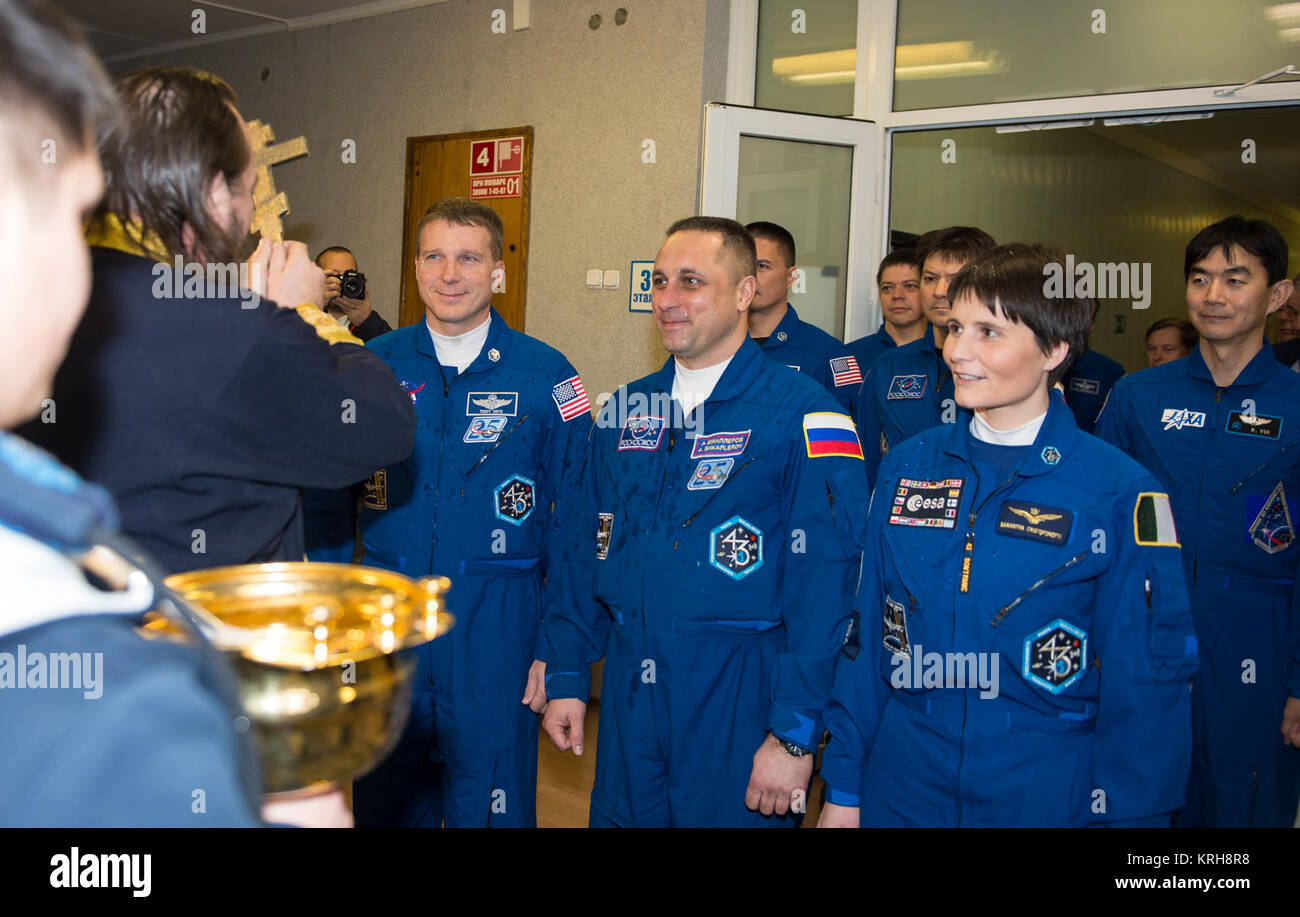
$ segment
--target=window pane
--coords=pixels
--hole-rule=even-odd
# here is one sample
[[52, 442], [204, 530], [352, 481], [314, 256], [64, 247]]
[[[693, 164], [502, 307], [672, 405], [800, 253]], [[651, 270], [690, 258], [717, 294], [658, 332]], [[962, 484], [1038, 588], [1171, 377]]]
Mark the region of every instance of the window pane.
[[756, 62], [755, 106], [762, 108], [820, 115], [852, 116], [856, 49], [857, 0], [761, 0], [759, 10], [758, 42]]
[[1292, 63], [1300, 63], [1300, 3], [1275, 0], [1127, 0], [1123, 3], [1101, 3], [1089, 0], [898, 0], [894, 106], [897, 111], [965, 105], [1242, 83]]
[[852, 178], [852, 147], [742, 136], [739, 149], [737, 218], [742, 224], [765, 219], [785, 227], [795, 239], [797, 265], [804, 271], [806, 289], [802, 293], [792, 290], [789, 300], [801, 317], [843, 341], [850, 206], [848, 191]]

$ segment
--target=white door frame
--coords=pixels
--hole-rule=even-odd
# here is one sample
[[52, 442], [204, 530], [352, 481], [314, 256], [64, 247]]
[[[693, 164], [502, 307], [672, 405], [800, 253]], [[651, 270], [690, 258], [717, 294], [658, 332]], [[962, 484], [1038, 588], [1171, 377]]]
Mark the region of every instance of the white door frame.
[[881, 130], [869, 121], [764, 110], [710, 102], [705, 104], [698, 214], [735, 218], [737, 213], [737, 165], [741, 135], [850, 147], [852, 152], [849, 235], [847, 249], [845, 321], [844, 338], [849, 341], [874, 331], [880, 320], [880, 310], [876, 303], [874, 275], [862, 265], [873, 264], [880, 245], [875, 235], [880, 218], [876, 205], [882, 183], [880, 167]]

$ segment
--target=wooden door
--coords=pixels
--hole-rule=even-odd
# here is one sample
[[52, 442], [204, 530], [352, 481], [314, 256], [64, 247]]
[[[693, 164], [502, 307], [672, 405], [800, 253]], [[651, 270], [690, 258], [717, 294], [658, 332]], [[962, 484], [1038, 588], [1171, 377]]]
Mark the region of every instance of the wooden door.
[[405, 187], [400, 324], [404, 326], [423, 319], [424, 309], [414, 277], [414, 262], [418, 247], [415, 231], [429, 205], [447, 197], [468, 197], [480, 200], [498, 212], [505, 226], [502, 259], [505, 264], [505, 290], [494, 295], [493, 304], [511, 328], [525, 331], [525, 300], [533, 130], [531, 126], [505, 129], [408, 138]]

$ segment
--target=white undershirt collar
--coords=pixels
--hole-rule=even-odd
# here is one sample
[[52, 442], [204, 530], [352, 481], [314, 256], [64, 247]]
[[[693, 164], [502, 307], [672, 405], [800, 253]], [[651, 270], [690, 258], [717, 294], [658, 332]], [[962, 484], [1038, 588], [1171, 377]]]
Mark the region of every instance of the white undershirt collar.
[[442, 365], [455, 367], [458, 373], [462, 372], [477, 359], [486, 341], [491, 321], [490, 312], [487, 319], [477, 327], [458, 336], [448, 336], [440, 334], [432, 329], [426, 321], [426, 327], [429, 331], [438, 360]]
[[994, 428], [985, 420], [980, 412], [975, 411], [968, 427], [972, 435], [983, 442], [997, 445], [1012, 446], [1032, 445], [1046, 417], [1046, 412], [1011, 430], [1001, 431]]
[[733, 358], [735, 354], [722, 362], [705, 368], [693, 370], [684, 366], [680, 360], [674, 359], [675, 372], [671, 395], [682, 406], [683, 414], [688, 416], [701, 404], [708, 399], [720, 378]]

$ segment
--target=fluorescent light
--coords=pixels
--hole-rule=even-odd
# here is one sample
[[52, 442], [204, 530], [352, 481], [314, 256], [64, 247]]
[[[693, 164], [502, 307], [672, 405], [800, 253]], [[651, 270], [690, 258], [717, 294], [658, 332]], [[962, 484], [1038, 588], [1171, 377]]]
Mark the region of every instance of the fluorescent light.
[[1080, 127], [1088, 127], [1094, 125], [1096, 119], [1087, 119], [1085, 120], [1057, 121], [996, 125], [996, 133], [1008, 133], [1049, 130]]
[[1214, 112], [1195, 112], [1197, 113], [1173, 114], [1162, 114], [1146, 116], [1107, 118], [1103, 120], [1104, 126], [1145, 126], [1177, 121], [1197, 120], [1213, 118]]
[[[1009, 69], [1003, 56], [997, 52], [983, 49], [968, 40], [898, 46], [895, 53], [895, 78], [899, 80], [955, 77], [1005, 72]], [[776, 58], [772, 62], [772, 74], [785, 82], [807, 86], [853, 83], [855, 78], [857, 51], [853, 48]]]

